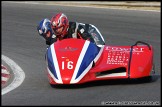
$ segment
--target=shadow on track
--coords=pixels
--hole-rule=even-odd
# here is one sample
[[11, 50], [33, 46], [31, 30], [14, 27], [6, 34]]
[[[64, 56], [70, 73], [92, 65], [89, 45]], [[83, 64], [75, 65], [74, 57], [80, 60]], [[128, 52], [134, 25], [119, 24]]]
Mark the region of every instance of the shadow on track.
[[58, 84], [60, 85], [51, 85], [51, 87], [56, 88], [60, 88], [67, 89], [65, 88], [70, 89], [81, 88], [92, 87], [97, 86], [112, 85], [120, 85], [118, 84], [122, 85], [120, 84], [125, 85], [130, 85], [137, 84], [150, 83], [154, 82], [158, 80], [159, 77], [160, 79], [160, 75], [156, 75], [152, 76], [146, 77], [135, 79], [120, 79], [114, 80], [116, 79], [110, 80], [106, 80], [94, 81], [80, 84], [76, 84], [64, 85], [60, 84], [62, 85]]

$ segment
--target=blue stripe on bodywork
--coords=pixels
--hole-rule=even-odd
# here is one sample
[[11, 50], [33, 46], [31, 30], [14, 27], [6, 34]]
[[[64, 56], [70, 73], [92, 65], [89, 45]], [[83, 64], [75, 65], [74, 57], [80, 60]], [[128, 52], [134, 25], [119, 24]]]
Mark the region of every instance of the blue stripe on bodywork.
[[49, 49], [48, 47], [47, 54], [48, 67], [49, 69], [52, 73], [56, 79], [58, 79], [54, 65], [54, 62], [52, 56], [51, 48], [52, 48], [54, 47], [50, 47]]
[[99, 47], [98, 47], [92, 43], [90, 43], [86, 52], [84, 56], [81, 64], [75, 79], [77, 79], [89, 65], [95, 58], [99, 53], [101, 48]]

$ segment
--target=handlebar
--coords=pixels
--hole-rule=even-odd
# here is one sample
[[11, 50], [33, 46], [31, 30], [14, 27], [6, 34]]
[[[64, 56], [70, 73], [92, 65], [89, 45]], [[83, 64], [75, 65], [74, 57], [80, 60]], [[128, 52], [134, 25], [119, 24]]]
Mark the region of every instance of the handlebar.
[[131, 46], [135, 46], [140, 43], [148, 46], [149, 50], [151, 50], [151, 46], [147, 43], [142, 41], [138, 41], [133, 45]]

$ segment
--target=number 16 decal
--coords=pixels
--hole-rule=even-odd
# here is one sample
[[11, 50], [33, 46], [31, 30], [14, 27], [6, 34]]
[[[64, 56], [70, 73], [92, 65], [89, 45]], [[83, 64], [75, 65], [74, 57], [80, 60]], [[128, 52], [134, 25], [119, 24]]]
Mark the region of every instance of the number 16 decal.
[[66, 61], [62, 61], [62, 70], [64, 70], [66, 65], [67, 69], [73, 69], [73, 62], [72, 61], [68, 61], [66, 64]]

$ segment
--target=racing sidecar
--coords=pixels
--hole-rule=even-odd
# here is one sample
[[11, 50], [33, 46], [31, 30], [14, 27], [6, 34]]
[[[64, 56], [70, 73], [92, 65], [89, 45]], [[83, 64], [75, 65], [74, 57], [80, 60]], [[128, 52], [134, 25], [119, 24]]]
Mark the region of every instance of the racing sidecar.
[[138, 78], [150, 76], [151, 73], [154, 65], [153, 62], [153, 47], [150, 45], [146, 43], [139, 41], [134, 44], [135, 45], [129, 46], [109, 46], [105, 45], [101, 46], [100, 47], [91, 42], [87, 40], [71, 38], [67, 39], [65, 39], [54, 43], [48, 48], [45, 57], [46, 55], [47, 72], [50, 85], [51, 84], [77, 84], [84, 83], [90, 81], [104, 80], [115, 79]]

